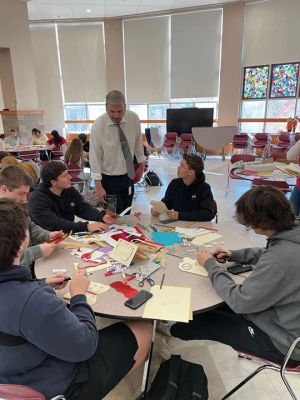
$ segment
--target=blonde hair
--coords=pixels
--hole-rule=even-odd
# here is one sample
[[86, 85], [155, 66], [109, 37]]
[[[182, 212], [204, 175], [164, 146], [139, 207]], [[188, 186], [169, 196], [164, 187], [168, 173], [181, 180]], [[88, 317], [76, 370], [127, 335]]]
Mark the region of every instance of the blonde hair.
[[65, 163], [68, 164], [73, 164], [81, 166], [83, 162], [84, 157], [83, 150], [83, 145], [82, 141], [78, 138], [74, 138], [65, 154]]
[[3, 157], [1, 161], [1, 167], [3, 167], [11, 165], [18, 165], [20, 164], [20, 160], [19, 162], [15, 157], [11, 156], [5, 156], [7, 157]]
[[19, 165], [32, 179], [35, 185], [38, 182], [39, 178], [36, 165], [31, 161], [27, 161], [27, 162], [20, 163]]

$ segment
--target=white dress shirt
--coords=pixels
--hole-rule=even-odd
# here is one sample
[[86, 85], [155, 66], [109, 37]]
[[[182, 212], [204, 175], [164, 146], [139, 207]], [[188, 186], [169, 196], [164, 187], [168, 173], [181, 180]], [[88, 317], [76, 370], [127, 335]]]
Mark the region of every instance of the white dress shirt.
[[[91, 130], [89, 160], [91, 168], [91, 177], [95, 180], [102, 180], [102, 173], [106, 175], [117, 176], [126, 174], [127, 172], [125, 159], [122, 150], [119, 137], [118, 128], [106, 113], [95, 120]], [[141, 136], [141, 132], [140, 121], [138, 117], [134, 112], [127, 110], [120, 124], [121, 127], [126, 137], [129, 147], [131, 151], [132, 157], [135, 155], [138, 163], [141, 163], [145, 161]]]

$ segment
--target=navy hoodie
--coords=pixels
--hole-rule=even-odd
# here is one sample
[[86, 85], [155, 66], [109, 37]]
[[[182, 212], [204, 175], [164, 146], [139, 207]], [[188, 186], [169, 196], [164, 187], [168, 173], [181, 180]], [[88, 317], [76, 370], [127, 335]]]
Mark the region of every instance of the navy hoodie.
[[104, 212], [98, 210], [83, 200], [83, 199], [79, 192], [73, 187], [63, 190], [60, 196], [58, 196], [53, 193], [42, 183], [34, 190], [29, 201], [29, 210], [31, 219], [39, 226], [50, 231], [62, 230], [66, 233], [73, 232], [87, 231], [87, 226], [88, 222], [74, 222], [75, 216], [90, 221], [103, 221]]
[[172, 209], [179, 212], [179, 220], [196, 221], [211, 221], [215, 215], [214, 202], [211, 190], [210, 185], [205, 182], [205, 176], [202, 172], [191, 185], [186, 185], [181, 178], [173, 179], [170, 183], [162, 200], [170, 211]]
[[24, 344], [13, 346], [6, 346], [0, 345], [0, 383], [25, 385], [38, 390], [44, 394], [47, 399], [64, 393], [72, 381], [77, 371], [79, 363], [90, 358], [95, 353], [98, 342], [98, 333], [93, 312], [87, 302], [84, 294], [72, 297], [69, 310], [65, 302], [57, 297], [53, 288], [42, 282], [22, 282], [22, 280], [31, 279], [30, 268], [21, 266], [14, 266], [10, 269], [0, 273], [0, 332], [21, 337], [27, 340]]

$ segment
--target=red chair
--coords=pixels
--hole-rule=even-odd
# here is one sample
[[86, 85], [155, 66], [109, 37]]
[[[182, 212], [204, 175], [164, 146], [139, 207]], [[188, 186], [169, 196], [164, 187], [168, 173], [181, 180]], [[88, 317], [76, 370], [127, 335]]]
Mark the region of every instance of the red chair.
[[77, 185], [77, 187], [80, 192], [84, 192], [87, 180], [80, 178], [79, 176], [82, 171], [82, 168], [79, 166], [75, 164], [68, 164], [67, 166], [68, 172], [71, 177], [71, 179], [70, 181], [72, 185]]
[[177, 150], [177, 142], [178, 136], [177, 132], [167, 132], [164, 139], [163, 146], [165, 150], [166, 153], [169, 154], [175, 155], [175, 154]]
[[61, 147], [59, 146], [55, 146], [51, 151], [51, 160], [61, 160], [62, 155], [63, 157], [63, 152], [61, 151]]
[[300, 138], [300, 134], [295, 134], [294, 137], [294, 142], [297, 142]]
[[288, 149], [292, 148], [291, 138], [292, 138], [289, 134], [283, 133], [281, 134], [280, 134], [278, 139], [278, 143], [272, 145], [271, 153], [271, 157], [275, 160], [279, 158], [286, 158], [286, 154]]
[[232, 155], [235, 149], [238, 150], [242, 150], [242, 153], [247, 153], [249, 146], [249, 135], [245, 133], [241, 133], [241, 134], [234, 135], [232, 142], [232, 146], [231, 155]]
[[23, 151], [18, 151], [18, 157], [22, 160], [31, 160], [37, 163], [39, 162], [39, 151], [35, 150], [25, 150]]
[[252, 187], [263, 186], [271, 186], [278, 189], [284, 193], [285, 194], [289, 193], [291, 190], [287, 182], [283, 181], [266, 180], [266, 179], [255, 178], [252, 182]]
[[259, 150], [262, 154], [260, 155], [264, 158], [266, 156], [267, 152], [269, 149], [269, 138], [267, 134], [263, 133], [257, 133], [256, 135], [255, 133], [254, 139], [252, 143], [250, 143], [250, 146], [254, 151]]
[[228, 193], [229, 189], [229, 179], [235, 179], [244, 180], [248, 180], [246, 179], [236, 175], [234, 172], [237, 168], [238, 167], [231, 168], [232, 165], [239, 161], [246, 162], [248, 162], [255, 161], [255, 157], [254, 155], [244, 154], [234, 154], [231, 158], [228, 165], [227, 184], [226, 183], [225, 197]]
[[179, 138], [178, 148], [181, 153], [186, 153], [190, 154], [192, 152], [193, 144], [193, 137], [191, 133], [182, 133]]

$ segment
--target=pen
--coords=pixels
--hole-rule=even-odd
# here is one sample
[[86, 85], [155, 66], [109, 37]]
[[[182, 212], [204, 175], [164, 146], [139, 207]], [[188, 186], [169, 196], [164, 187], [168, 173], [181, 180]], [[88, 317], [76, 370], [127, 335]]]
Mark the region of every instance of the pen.
[[75, 233], [74, 234], [74, 235], [79, 236], [92, 235], [92, 233], [90, 232], [77, 232]]
[[165, 273], [164, 275], [163, 273], [162, 278], [160, 285], [160, 291], [162, 288], [165, 276]]
[[218, 231], [218, 229], [207, 227], [203, 226], [199, 226], [198, 229], [205, 229], [211, 231]]

